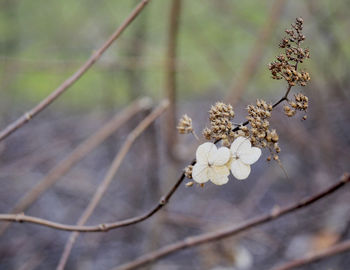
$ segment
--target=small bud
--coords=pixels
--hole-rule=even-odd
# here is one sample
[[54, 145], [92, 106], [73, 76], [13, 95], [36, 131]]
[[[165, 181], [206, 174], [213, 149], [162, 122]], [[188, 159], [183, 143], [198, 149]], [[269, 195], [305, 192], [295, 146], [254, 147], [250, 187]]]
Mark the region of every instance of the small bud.
[[193, 183], [195, 182], [191, 181], [187, 183], [186, 182], [186, 187], [191, 187], [195, 184]]

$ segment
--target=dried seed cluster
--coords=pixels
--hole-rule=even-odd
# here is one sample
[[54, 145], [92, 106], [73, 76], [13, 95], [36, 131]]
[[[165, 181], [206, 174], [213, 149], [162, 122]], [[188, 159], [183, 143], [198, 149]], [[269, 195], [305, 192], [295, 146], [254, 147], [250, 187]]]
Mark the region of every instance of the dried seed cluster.
[[177, 129], [180, 134], [184, 134], [193, 133], [192, 120], [192, 119], [185, 114], [186, 115], [183, 115], [181, 119], [180, 119], [178, 124]]
[[252, 105], [248, 105], [247, 109], [248, 113], [247, 120], [249, 121], [250, 127], [244, 126], [241, 127], [238, 135], [244, 136], [249, 138], [253, 146], [264, 148], [268, 148], [273, 155], [274, 155], [274, 159], [278, 160], [278, 154], [281, 150], [278, 144], [279, 137], [275, 129], [270, 129], [270, 124], [268, 119], [271, 117], [271, 112], [273, 108], [271, 104], [266, 103], [266, 101], [257, 99], [256, 106]]
[[212, 106], [209, 112], [210, 128], [204, 128], [203, 133], [204, 137], [208, 140], [212, 139], [217, 140], [221, 139], [224, 145], [228, 144], [233, 142], [234, 137], [234, 133], [232, 132], [233, 126], [232, 120], [235, 114], [231, 105], [220, 102], [218, 102], [213, 106]]
[[309, 80], [310, 80], [310, 76], [308, 72], [304, 71], [298, 71], [297, 69], [298, 63], [303, 63], [306, 58], [310, 58], [310, 54], [309, 49], [303, 49], [300, 44], [305, 40], [305, 36], [302, 34], [303, 26], [303, 18], [297, 18], [295, 24], [292, 24], [292, 29], [285, 30], [287, 36], [282, 39], [279, 45], [279, 47], [284, 49], [284, 53], [276, 57], [277, 60], [269, 64], [269, 69], [271, 72], [273, 79], [279, 80], [284, 78], [290, 86], [294, 86], [298, 84], [304, 87]]
[[[299, 93], [294, 95], [294, 101], [288, 101], [289, 105], [284, 106], [284, 110], [285, 114], [289, 117], [291, 117], [295, 115], [297, 110], [301, 111], [306, 113], [306, 112], [308, 108], [308, 97], [301, 93]], [[304, 115], [302, 120], [306, 120], [306, 115]]]

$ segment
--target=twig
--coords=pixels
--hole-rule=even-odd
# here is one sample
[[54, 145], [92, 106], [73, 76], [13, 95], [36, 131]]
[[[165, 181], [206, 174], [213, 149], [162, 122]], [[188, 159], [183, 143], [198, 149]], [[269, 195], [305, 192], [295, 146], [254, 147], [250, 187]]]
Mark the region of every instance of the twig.
[[283, 13], [282, 11], [286, 3], [286, 0], [275, 0], [272, 5], [272, 7], [266, 22], [259, 33], [255, 43], [247, 60], [240, 73], [237, 77], [236, 84], [232, 85], [231, 90], [227, 98], [230, 103], [235, 104], [241, 96], [246, 88], [250, 80], [254, 75], [262, 57], [263, 57], [263, 51], [274, 29], [280, 18]]
[[85, 64], [84, 64], [70, 77], [66, 80], [48, 96], [39, 103], [33, 108], [29, 111], [25, 113], [19, 118], [15, 121], [7, 126], [5, 129], [0, 132], [0, 141], [1, 141], [28, 122], [52, 103], [72, 85], [83, 75], [87, 72], [90, 68], [102, 55], [112, 44], [134, 20], [149, 2], [151, 0], [142, 0], [135, 8], [125, 20], [122, 24], [110, 37], [97, 51], [95, 51]]
[[[64, 175], [79, 161], [83, 158], [96, 147], [102, 143], [107, 138], [121, 126], [137, 113], [151, 106], [149, 98], [142, 98], [132, 103], [122, 111], [118, 113], [108, 122], [94, 134], [80, 144], [63, 160], [59, 163], [43, 178], [30, 190], [17, 202], [11, 211], [13, 214], [22, 212], [37, 200], [39, 196], [43, 193], [55, 183]], [[4, 233], [11, 223], [5, 223], [0, 226], [0, 236]]]
[[[58, 223], [35, 217], [24, 215], [23, 213], [19, 214], [0, 214], [0, 221], [23, 222], [27, 222], [36, 224], [55, 229], [68, 231], [79, 232], [103, 232], [121, 227], [127, 226], [133, 224], [138, 223], [150, 217], [165, 205], [179, 186], [184, 178], [184, 173], [182, 175], [172, 188], [166, 195], [162, 197], [157, 205], [152, 209], [146, 213], [142, 215], [125, 220], [91, 226], [73, 225], [69, 225]], [[157, 109], [157, 114], [161, 114], [168, 105], [168, 101], [163, 101]], [[120, 164], [121, 160], [119, 157], [117, 161], [113, 162], [113, 167], [115, 171]], [[134, 139], [133, 137], [138, 134], [136, 131], [126, 142], [128, 144]], [[106, 177], [112, 177], [112, 170], [110, 170]], [[104, 190], [101, 186], [101, 188], [97, 190], [100, 192]], [[123, 151], [123, 152], [127, 151], [126, 146]], [[148, 118], [148, 122], [152, 120], [151, 118]], [[152, 115], [155, 117], [156, 113]], [[142, 129], [140, 126], [138, 130]], [[107, 180], [103, 182], [106, 183]], [[97, 198], [97, 196], [93, 198]]]
[[174, 132], [176, 125], [176, 75], [177, 61], [176, 57], [177, 49], [179, 27], [179, 23], [181, 14], [181, 10], [182, 0], [172, 0], [171, 3], [170, 10], [169, 23], [167, 47], [166, 60], [165, 72], [166, 78], [166, 95], [170, 103], [169, 110], [167, 114], [166, 137], [166, 145], [168, 154], [173, 158], [173, 148], [175, 144], [176, 140], [176, 132]]
[[[105, 192], [108, 188], [113, 179], [117, 172], [122, 162], [129, 151], [131, 147], [135, 141], [146, 129], [152, 123], [168, 108], [169, 102], [164, 100], [159, 106], [155, 108], [152, 112], [139, 123], [126, 138], [125, 142], [113, 161], [105, 177], [97, 189], [92, 198], [89, 204], [85, 210], [76, 225], [84, 225], [92, 214]], [[80, 232], [73, 232], [70, 236], [66, 244], [58, 265], [56, 270], [63, 270], [67, 262], [69, 255], [78, 236]]]
[[127, 263], [119, 267], [114, 268], [114, 270], [131, 270], [143, 266], [168, 255], [178, 251], [221, 239], [232, 236], [257, 226], [274, 220], [292, 212], [310, 205], [315, 202], [331, 194], [345, 185], [350, 182], [350, 174], [345, 173], [339, 182], [331, 186], [325, 190], [319, 193], [302, 200], [290, 206], [282, 208], [275, 208], [268, 214], [259, 216], [248, 221], [238, 226], [232, 226], [215, 232], [207, 233], [196, 236], [186, 238], [183, 240], [166, 246], [158, 250], [146, 254], [129, 263]]
[[315, 262], [334, 255], [345, 252], [350, 251], [350, 240], [347, 240], [333, 246], [323, 251], [318, 252], [301, 259], [295, 260], [278, 267], [274, 268], [274, 270], [287, 270], [302, 266], [308, 264]]

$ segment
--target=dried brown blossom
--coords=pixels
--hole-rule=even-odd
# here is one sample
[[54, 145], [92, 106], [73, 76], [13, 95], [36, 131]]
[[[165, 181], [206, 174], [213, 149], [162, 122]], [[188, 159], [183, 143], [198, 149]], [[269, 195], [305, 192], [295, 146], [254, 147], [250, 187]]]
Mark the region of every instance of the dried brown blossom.
[[284, 49], [284, 53], [276, 57], [276, 60], [269, 64], [269, 69], [272, 75], [272, 78], [277, 80], [284, 79], [287, 81], [290, 86], [295, 86], [297, 83], [301, 86], [305, 86], [310, 79], [309, 73], [305, 71], [298, 71], [297, 68], [299, 63], [303, 63], [305, 59], [310, 58], [310, 54], [309, 49], [301, 47], [301, 43], [305, 40], [305, 36], [302, 34], [303, 26], [303, 18], [297, 18], [295, 24], [292, 24], [292, 29], [285, 30], [287, 37], [284, 37], [279, 44], [280, 48]]
[[273, 108], [271, 104], [266, 103], [266, 101], [262, 100], [257, 100], [256, 106], [252, 105], [248, 105], [247, 109], [248, 113], [247, 120], [249, 121], [250, 127], [245, 126], [240, 127], [240, 132], [237, 133], [238, 136], [242, 136], [249, 138], [253, 146], [270, 149], [270, 151], [278, 154], [281, 150], [278, 144], [279, 137], [275, 129], [270, 130], [270, 126], [269, 119], [271, 116], [271, 112]]
[[234, 112], [232, 106], [221, 102], [217, 102], [214, 106], [212, 106], [209, 112], [210, 128], [204, 128], [203, 132], [204, 137], [208, 140], [214, 139], [215, 140], [222, 140], [224, 145], [232, 143], [234, 137], [234, 133], [232, 132], [233, 126], [232, 120], [234, 117]]
[[193, 131], [192, 123], [192, 119], [185, 114], [186, 115], [183, 115], [179, 121], [177, 128], [178, 132], [181, 134], [185, 134], [192, 133]]
[[[308, 108], [308, 97], [301, 93], [299, 93], [294, 95], [294, 101], [288, 101], [289, 105], [284, 106], [284, 110], [285, 114], [289, 117], [291, 117], [295, 115], [297, 110], [301, 111], [302, 112], [306, 112]], [[304, 115], [302, 119], [305, 120], [307, 119], [306, 115]]]

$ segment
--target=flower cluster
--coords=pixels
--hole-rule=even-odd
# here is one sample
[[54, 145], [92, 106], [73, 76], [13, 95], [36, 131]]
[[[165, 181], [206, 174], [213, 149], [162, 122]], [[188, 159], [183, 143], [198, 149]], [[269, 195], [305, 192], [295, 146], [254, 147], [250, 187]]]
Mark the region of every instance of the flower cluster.
[[298, 84], [304, 87], [309, 80], [310, 80], [310, 76], [308, 72], [304, 71], [298, 71], [297, 69], [298, 63], [303, 63], [305, 59], [310, 58], [310, 54], [309, 49], [305, 49], [301, 47], [301, 43], [305, 40], [305, 36], [302, 34], [303, 26], [303, 22], [302, 18], [297, 18], [295, 24], [292, 24], [292, 29], [288, 29], [284, 32], [288, 35], [282, 39], [279, 45], [279, 47], [284, 49], [284, 53], [276, 57], [276, 60], [269, 64], [269, 69], [271, 72], [273, 79], [279, 80], [283, 78], [287, 81], [290, 86], [294, 86]]
[[[202, 185], [209, 180], [215, 184], [220, 185], [227, 183], [230, 172], [238, 179], [244, 179], [248, 177], [250, 173], [250, 165], [256, 162], [261, 155], [261, 149], [265, 148], [269, 150], [271, 155], [266, 159], [269, 161], [273, 159], [281, 164], [278, 154], [280, 153], [279, 138], [277, 131], [271, 128], [269, 122], [273, 108], [285, 100], [288, 104], [284, 106], [284, 113], [290, 117], [294, 116], [298, 110], [304, 112], [308, 110], [308, 98], [301, 93], [294, 95], [294, 100], [290, 100], [288, 96], [293, 86], [297, 85], [304, 86], [310, 79], [309, 74], [305, 71], [298, 71], [298, 66], [311, 56], [309, 50], [301, 47], [301, 43], [306, 39], [302, 32], [303, 28], [303, 19], [297, 18], [295, 24], [292, 24], [292, 28], [285, 31], [287, 36], [283, 38], [279, 45], [280, 48], [284, 49], [284, 53], [279, 55], [269, 66], [273, 79], [285, 79], [288, 84], [286, 92], [282, 98], [273, 105], [268, 103], [264, 100], [258, 99], [255, 105], [248, 105], [247, 110], [248, 112], [247, 121], [240, 124], [234, 124], [232, 121], [235, 115], [231, 105], [218, 102], [210, 109], [209, 114], [210, 126], [204, 129], [203, 132], [204, 138], [215, 142], [207, 142], [199, 146], [196, 153], [196, 163], [187, 167], [184, 172], [186, 177]], [[178, 129], [180, 133], [193, 133], [192, 125], [191, 121], [185, 117], [181, 119]], [[215, 144], [220, 141], [223, 147], [217, 148]], [[187, 186], [193, 185], [193, 182], [189, 182]], [[306, 114], [302, 119], [306, 120]]]
[[249, 138], [253, 146], [256, 146], [262, 148], [268, 148], [273, 155], [275, 160], [278, 160], [278, 154], [281, 150], [278, 144], [279, 137], [275, 129], [270, 129], [269, 119], [271, 116], [271, 112], [273, 108], [271, 104], [267, 104], [265, 100], [257, 100], [256, 106], [252, 105], [248, 105], [247, 109], [248, 113], [247, 119], [250, 125], [250, 129], [246, 126], [240, 127], [242, 133], [243, 131], [245, 137]]
[[232, 142], [234, 137], [234, 133], [232, 132], [233, 126], [232, 120], [235, 114], [231, 105], [220, 102], [218, 102], [213, 106], [212, 106], [209, 112], [210, 128], [204, 128], [203, 133], [204, 137], [208, 140], [214, 139], [215, 140], [222, 140], [224, 145], [228, 145]]
[[208, 182], [209, 180], [217, 185], [222, 185], [227, 183], [229, 179], [228, 177], [231, 171], [234, 177], [240, 180], [247, 178], [251, 172], [250, 165], [256, 162], [259, 158], [261, 154], [261, 149], [252, 146], [248, 138], [238, 137], [231, 145], [230, 149], [226, 147], [217, 148], [215, 144], [208, 142], [202, 144], [197, 148], [196, 155], [196, 163], [193, 167], [191, 176], [194, 181], [201, 184]]
[[[289, 107], [288, 105], [284, 106], [284, 110], [285, 114], [289, 117], [291, 117], [295, 115], [297, 110], [301, 111], [306, 113], [308, 106], [308, 97], [301, 93], [299, 93], [293, 96], [295, 101], [288, 101]], [[302, 119], [305, 120], [306, 120], [306, 115], [304, 115]]]

